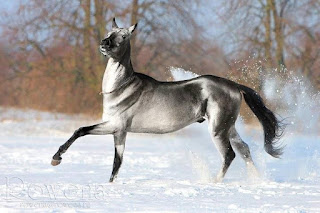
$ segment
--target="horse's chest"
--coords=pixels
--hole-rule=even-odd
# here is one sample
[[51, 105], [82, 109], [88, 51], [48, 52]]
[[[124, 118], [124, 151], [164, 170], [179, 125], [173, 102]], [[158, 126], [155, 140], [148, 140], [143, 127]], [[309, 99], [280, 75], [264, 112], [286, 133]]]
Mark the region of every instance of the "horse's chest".
[[135, 104], [139, 98], [141, 91], [137, 90], [127, 90], [127, 91], [117, 94], [118, 93], [112, 94], [105, 94], [103, 98], [103, 121], [107, 121], [113, 119], [118, 119], [124, 117], [130, 117], [130, 113], [132, 113]]
[[125, 108], [126, 107], [122, 104], [123, 100], [123, 99], [118, 98], [114, 98], [106, 97], [109, 95], [104, 95], [103, 102], [103, 121], [107, 121], [113, 118], [118, 117], [121, 115]]

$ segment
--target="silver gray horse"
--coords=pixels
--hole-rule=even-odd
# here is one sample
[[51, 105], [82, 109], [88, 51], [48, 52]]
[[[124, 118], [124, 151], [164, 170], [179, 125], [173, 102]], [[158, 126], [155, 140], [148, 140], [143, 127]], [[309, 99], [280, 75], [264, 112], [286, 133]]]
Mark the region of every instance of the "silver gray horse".
[[102, 82], [103, 106], [103, 122], [98, 124], [79, 128], [66, 143], [60, 146], [51, 163], [54, 167], [62, 161], [61, 157], [78, 137], [89, 135], [102, 135], [113, 134], [114, 138], [115, 152], [113, 170], [110, 179], [110, 183], [115, 179], [123, 160], [127, 132], [140, 133], [155, 133], [162, 134], [176, 131], [195, 122], [202, 122], [207, 118], [211, 137], [222, 157], [222, 167], [217, 176], [217, 181], [221, 181], [235, 156], [234, 148], [245, 161], [247, 166], [254, 167], [248, 145], [242, 141], [235, 128], [235, 122], [238, 116], [243, 95], [246, 102], [262, 124], [264, 131], [264, 147], [266, 152], [277, 159], [282, 153], [282, 147], [276, 146], [277, 139], [282, 135], [281, 123], [275, 116], [264, 104], [262, 99], [254, 90], [226, 79], [210, 75], [206, 75], [188, 80], [173, 82], [160, 82], [147, 75], [135, 72], [132, 66], [130, 56], [130, 37], [136, 28], [137, 24], [127, 28], [119, 28], [113, 18], [112, 29], [100, 43], [100, 52], [109, 58]]

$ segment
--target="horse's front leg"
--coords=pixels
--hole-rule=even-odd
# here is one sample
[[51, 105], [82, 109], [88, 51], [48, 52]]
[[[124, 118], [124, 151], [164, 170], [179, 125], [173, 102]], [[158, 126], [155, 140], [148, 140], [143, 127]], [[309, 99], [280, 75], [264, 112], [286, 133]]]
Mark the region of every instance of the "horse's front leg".
[[104, 122], [102, 123], [90, 126], [82, 127], [75, 131], [73, 135], [69, 138], [67, 142], [60, 146], [58, 150], [54, 156], [51, 162], [52, 165], [55, 166], [60, 164], [62, 159], [61, 156], [61, 155], [67, 151], [67, 150], [77, 138], [87, 135], [91, 134], [92, 135], [100, 135], [113, 134], [114, 132], [114, 128], [108, 123], [110, 122]]
[[115, 151], [113, 167], [112, 173], [110, 178], [109, 182], [113, 182], [113, 181], [116, 177], [121, 166], [123, 158], [123, 153], [124, 153], [126, 137], [127, 133], [122, 131], [114, 134], [114, 139]]

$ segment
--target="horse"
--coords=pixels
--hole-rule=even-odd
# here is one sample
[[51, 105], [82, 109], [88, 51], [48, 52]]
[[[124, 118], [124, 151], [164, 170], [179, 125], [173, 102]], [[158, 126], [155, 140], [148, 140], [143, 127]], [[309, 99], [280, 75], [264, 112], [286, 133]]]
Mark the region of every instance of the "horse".
[[119, 28], [114, 17], [112, 23], [112, 29], [101, 42], [99, 47], [102, 54], [109, 58], [107, 64], [102, 81], [103, 109], [102, 122], [91, 126], [80, 127], [73, 134], [58, 150], [52, 158], [51, 164], [55, 166], [61, 163], [62, 156], [77, 138], [87, 135], [102, 135], [113, 134], [115, 151], [112, 174], [109, 181], [113, 182], [116, 178], [123, 160], [127, 133], [145, 133], [162, 134], [177, 131], [193, 123], [207, 120], [209, 132], [221, 156], [222, 166], [216, 177], [216, 181], [222, 181], [231, 163], [235, 157], [234, 149], [238, 152], [248, 167], [255, 168], [248, 145], [241, 139], [235, 127], [235, 122], [239, 114], [242, 97], [261, 123], [264, 131], [264, 147], [266, 152], [275, 158], [279, 158], [283, 152], [283, 147], [279, 146], [278, 141], [282, 134], [281, 122], [272, 111], [266, 107], [263, 100], [256, 91], [248, 87], [224, 78], [211, 75], [203, 75], [189, 80], [166, 82], [159, 81], [147, 75], [134, 71], [130, 58], [131, 52], [130, 39], [138, 24], [133, 25], [128, 28]]

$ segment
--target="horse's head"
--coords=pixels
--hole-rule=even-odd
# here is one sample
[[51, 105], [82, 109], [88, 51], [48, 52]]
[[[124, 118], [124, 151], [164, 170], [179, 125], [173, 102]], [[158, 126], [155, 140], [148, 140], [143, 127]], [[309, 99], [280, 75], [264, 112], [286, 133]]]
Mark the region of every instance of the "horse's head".
[[137, 24], [133, 25], [128, 28], [119, 28], [117, 24], [116, 23], [115, 18], [113, 18], [112, 25], [112, 29], [109, 33], [108, 31], [106, 38], [101, 41], [100, 46], [100, 51], [103, 55], [116, 59], [121, 59], [129, 46], [130, 46], [130, 39], [133, 32], [136, 28]]

